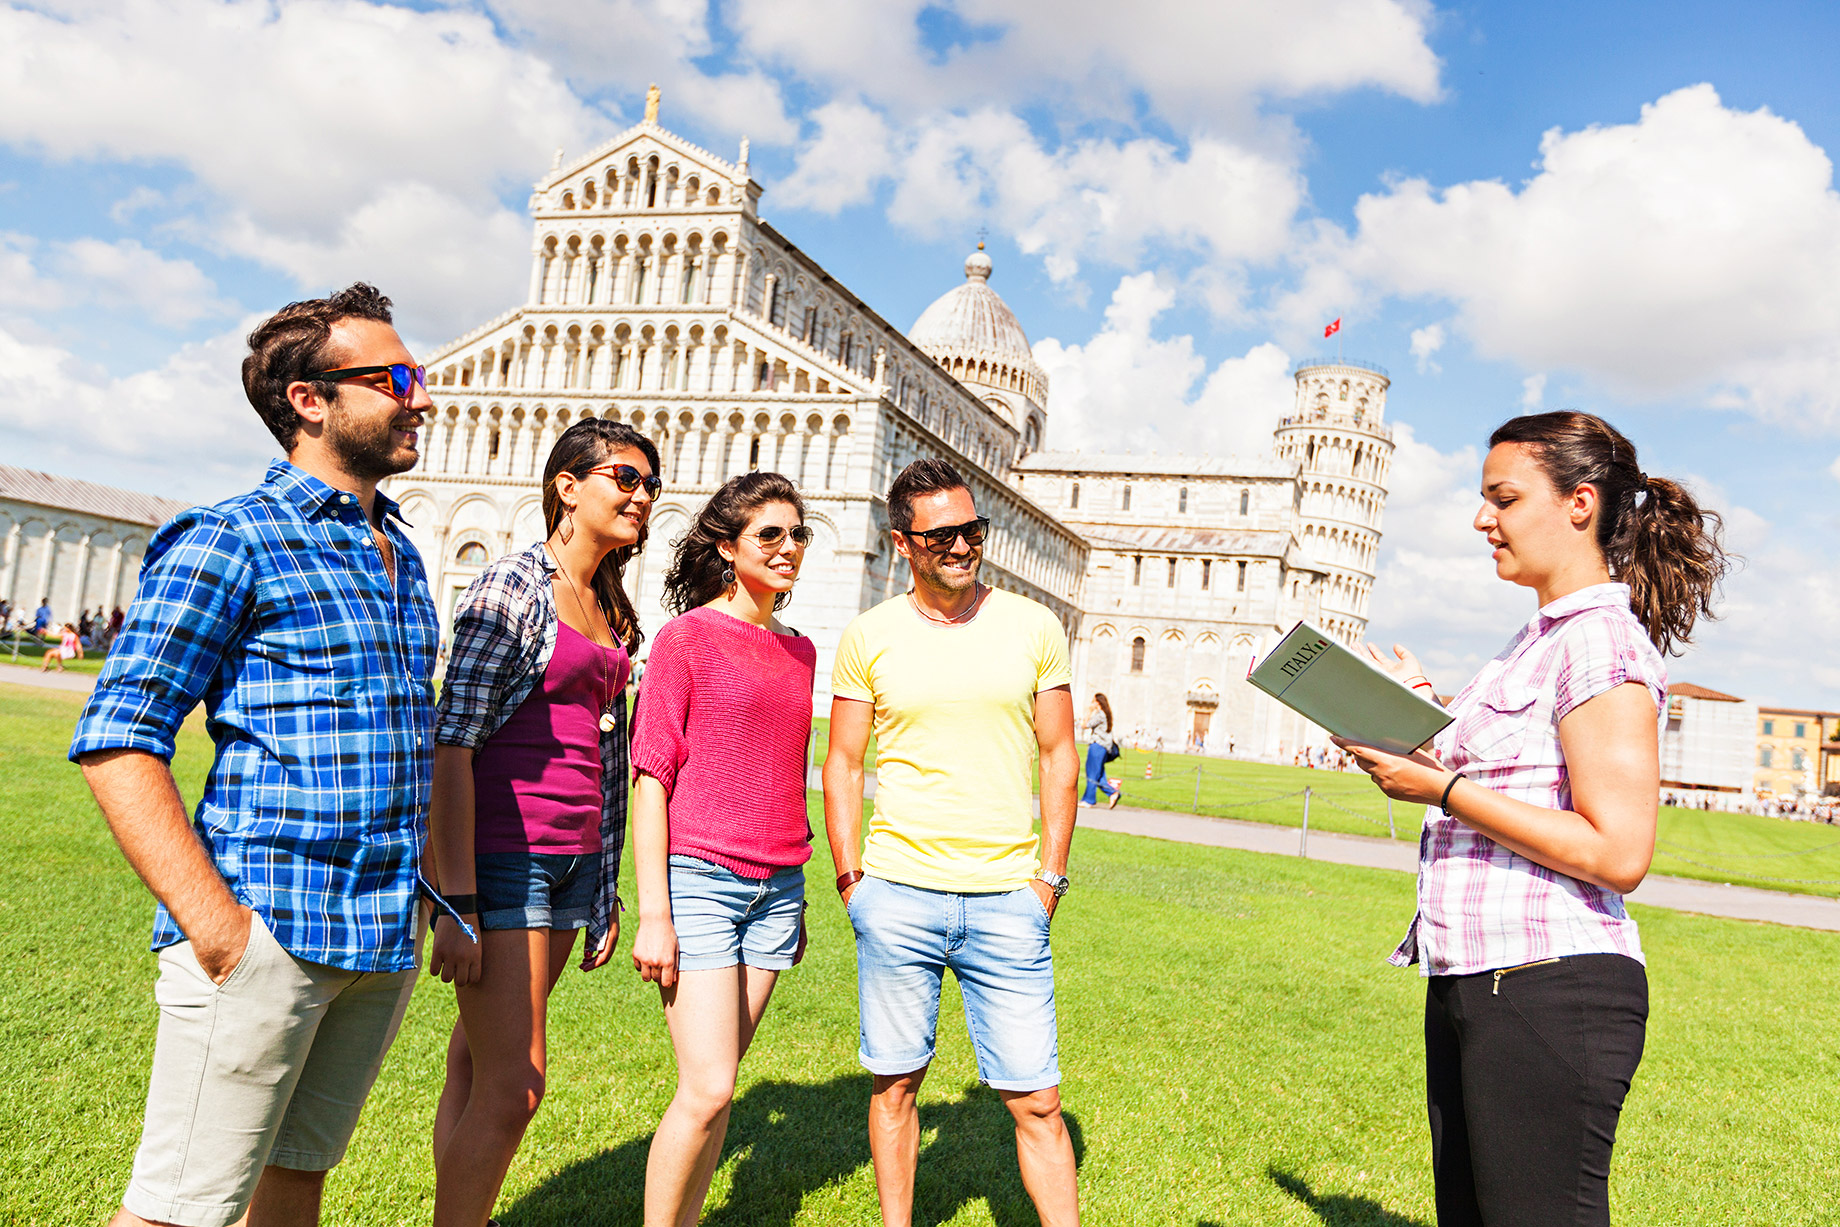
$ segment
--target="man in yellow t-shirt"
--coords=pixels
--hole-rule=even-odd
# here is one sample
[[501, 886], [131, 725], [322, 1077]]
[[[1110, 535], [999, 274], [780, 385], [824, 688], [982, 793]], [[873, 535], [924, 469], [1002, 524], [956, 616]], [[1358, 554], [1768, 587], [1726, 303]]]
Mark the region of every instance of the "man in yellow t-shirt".
[[[919, 1133], [915, 1097], [934, 1054], [940, 988], [948, 968], [959, 982], [981, 1078], [998, 1092], [1015, 1119], [1022, 1177], [1044, 1225], [1079, 1222], [1074, 1154], [1061, 1114], [1050, 920], [1064, 890], [1078, 776], [1067, 638], [1053, 612], [1035, 602], [976, 581], [987, 524], [962, 478], [947, 462], [927, 458], [907, 466], [889, 488], [888, 505], [894, 548], [910, 564], [914, 588], [859, 615], [843, 633], [833, 665], [829, 752], [823, 769], [827, 833], [858, 946], [861, 1062], [874, 1076], [869, 1137], [884, 1224], [909, 1224]], [[866, 846], [862, 840], [863, 759], [871, 731], [877, 740], [877, 792]], [[1032, 832], [1031, 765], [1040, 764], [1041, 837]]]

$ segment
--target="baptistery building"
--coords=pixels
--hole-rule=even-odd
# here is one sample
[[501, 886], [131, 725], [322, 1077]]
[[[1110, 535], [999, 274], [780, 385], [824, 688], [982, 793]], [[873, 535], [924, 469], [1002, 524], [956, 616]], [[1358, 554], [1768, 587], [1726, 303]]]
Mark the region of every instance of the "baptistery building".
[[1049, 385], [1021, 324], [990, 283], [995, 269], [980, 244], [953, 285], [906, 332], [882, 317], [759, 215], [760, 185], [749, 178], [747, 142], [732, 163], [658, 126], [653, 100], [645, 120], [591, 153], [555, 164], [530, 197], [534, 224], [527, 301], [424, 357], [435, 408], [424, 430], [419, 467], [389, 481], [423, 554], [443, 616], [490, 559], [541, 538], [540, 471], [557, 434], [584, 415], [626, 421], [658, 444], [667, 485], [653, 513], [651, 544], [628, 571], [628, 586], [648, 631], [662, 624], [662, 571], [692, 512], [729, 477], [754, 469], [784, 472], [802, 487], [815, 537], [784, 620], [815, 640], [819, 708], [828, 703], [830, 662], [841, 630], [858, 612], [905, 589], [910, 578], [890, 543], [884, 494], [898, 469], [920, 456], [943, 456], [965, 474], [991, 527], [982, 577], [1053, 608], [1075, 645], [1077, 702], [1106, 689], [1124, 732], [1140, 729], [1222, 753], [1282, 755], [1321, 736], [1249, 690], [1244, 662], [1305, 616], [1352, 641], [1362, 634], [1392, 443], [1383, 421], [1386, 375], [1359, 365], [1306, 366], [1297, 371], [1298, 404], [1277, 430], [1271, 454], [1250, 461], [1048, 452]]

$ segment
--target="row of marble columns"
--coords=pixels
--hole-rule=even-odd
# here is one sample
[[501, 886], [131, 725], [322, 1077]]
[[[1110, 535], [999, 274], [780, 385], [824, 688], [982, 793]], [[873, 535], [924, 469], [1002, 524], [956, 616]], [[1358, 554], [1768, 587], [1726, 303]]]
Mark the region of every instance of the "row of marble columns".
[[[28, 542], [23, 524], [10, 524], [0, 560], [0, 592], [15, 608], [36, 609], [40, 597], [48, 596], [57, 622], [76, 621], [81, 611], [89, 607], [92, 598], [107, 611], [124, 602], [121, 587], [128, 544], [120, 538], [98, 548], [94, 538], [105, 530], [85, 532], [77, 542], [59, 542], [56, 528], [47, 524], [40, 538], [37, 565], [33, 568], [35, 582], [25, 587], [20, 563]], [[67, 579], [59, 574], [58, 559], [61, 545], [75, 545], [76, 561]], [[86, 592], [98, 563], [105, 569], [105, 578], [99, 593]]]
[[556, 249], [546, 243], [534, 252], [528, 301], [531, 305], [650, 306], [686, 304], [735, 306], [749, 257], [746, 249], [639, 250], [568, 251]]

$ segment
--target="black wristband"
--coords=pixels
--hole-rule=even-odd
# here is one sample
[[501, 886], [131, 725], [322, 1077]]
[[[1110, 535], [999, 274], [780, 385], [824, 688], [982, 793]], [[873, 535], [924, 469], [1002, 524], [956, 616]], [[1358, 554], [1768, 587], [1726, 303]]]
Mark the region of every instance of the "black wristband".
[[475, 892], [470, 894], [442, 894], [441, 899], [456, 912], [462, 915], [477, 914], [478, 910], [478, 896]]
[[1458, 781], [1468, 778], [1460, 772], [1455, 772], [1446, 787], [1439, 802], [1440, 809], [1445, 816], [1449, 817], [1453, 816], [1449, 808], [1449, 800], [1453, 789]]

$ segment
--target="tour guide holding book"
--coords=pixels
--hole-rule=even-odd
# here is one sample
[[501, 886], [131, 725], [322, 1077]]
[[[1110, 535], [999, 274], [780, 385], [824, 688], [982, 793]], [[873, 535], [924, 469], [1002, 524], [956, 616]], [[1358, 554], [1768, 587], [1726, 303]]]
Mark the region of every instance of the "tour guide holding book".
[[[1687, 641], [1725, 569], [1717, 521], [1675, 482], [1642, 473], [1630, 440], [1593, 415], [1557, 411], [1512, 419], [1492, 434], [1474, 527], [1487, 536], [1499, 577], [1537, 592], [1539, 612], [1451, 703], [1454, 722], [1434, 740], [1436, 753], [1395, 754], [1338, 738], [1390, 797], [1431, 806], [1421, 838], [1417, 913], [1392, 962], [1420, 962], [1428, 985], [1425, 1019], [1428, 1104], [1439, 1227], [1608, 1226], [1608, 1178], [1618, 1116], [1642, 1054], [1649, 1005], [1643, 951], [1622, 899], [1646, 875], [1654, 850], [1659, 788], [1658, 736], [1667, 687], [1664, 653]], [[1410, 685], [1430, 690], [1415, 659], [1397, 647], [1389, 668]]]
[[[1054, 613], [1036, 602], [976, 583], [986, 527], [961, 476], [945, 461], [926, 458], [898, 474], [887, 496], [894, 548], [911, 566], [914, 588], [859, 615], [842, 635], [832, 672], [833, 703], [824, 780], [827, 831], [858, 950], [862, 1064], [875, 1076], [868, 1128], [884, 1227], [910, 1223], [919, 1132], [915, 1097], [933, 1058], [942, 974], [949, 967], [958, 979], [981, 1078], [997, 1091], [1014, 1118], [1022, 1179], [1044, 1224], [1054, 1227], [1078, 1223], [1076, 1171], [1071, 1140], [1061, 1114], [1050, 920], [1064, 890], [1078, 774], [1066, 635]], [[878, 747], [876, 810], [866, 848], [860, 848], [864, 753], [872, 725]], [[1041, 854], [1031, 828], [1030, 761], [1040, 754]]]

